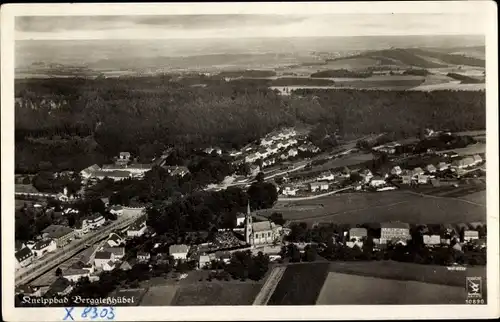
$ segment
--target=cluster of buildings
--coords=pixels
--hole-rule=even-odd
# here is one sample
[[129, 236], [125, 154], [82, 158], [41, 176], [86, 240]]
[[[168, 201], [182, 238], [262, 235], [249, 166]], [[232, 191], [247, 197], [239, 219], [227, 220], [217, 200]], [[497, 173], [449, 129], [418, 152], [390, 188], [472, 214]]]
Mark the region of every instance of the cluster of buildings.
[[[481, 224], [475, 223], [469, 225], [465, 224], [458, 224], [456, 228], [462, 228], [464, 231], [462, 241], [459, 235], [459, 230], [451, 225], [445, 225], [442, 230], [443, 234], [431, 234], [425, 226], [422, 231], [423, 243], [430, 248], [443, 246], [453, 244], [453, 248], [460, 251], [464, 245], [473, 245], [480, 249], [486, 248], [486, 240], [480, 238], [477, 227]], [[406, 245], [408, 241], [412, 239], [410, 232], [410, 225], [402, 222], [389, 222], [380, 224], [380, 238], [373, 238], [375, 248], [383, 247], [389, 243]], [[359, 227], [352, 228], [344, 234], [348, 235], [346, 246], [351, 248], [355, 246], [362, 247], [364, 242], [368, 237], [368, 229]]]
[[139, 178], [143, 177], [145, 172], [151, 170], [153, 164], [146, 164], [132, 163], [131, 154], [128, 152], [120, 152], [119, 156], [115, 160], [114, 164], [107, 164], [100, 167], [96, 164], [88, 167], [80, 171], [80, 175], [84, 180], [95, 179], [101, 180], [105, 178], [109, 178], [115, 181], [123, 180], [129, 178]]

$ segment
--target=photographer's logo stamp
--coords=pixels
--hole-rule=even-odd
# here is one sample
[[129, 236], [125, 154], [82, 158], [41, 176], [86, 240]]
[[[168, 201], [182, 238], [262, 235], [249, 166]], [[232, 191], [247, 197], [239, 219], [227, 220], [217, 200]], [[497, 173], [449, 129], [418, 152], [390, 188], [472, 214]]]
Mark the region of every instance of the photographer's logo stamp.
[[467, 298], [470, 299], [478, 299], [482, 298], [482, 278], [480, 277], [467, 277], [466, 287], [467, 293]]

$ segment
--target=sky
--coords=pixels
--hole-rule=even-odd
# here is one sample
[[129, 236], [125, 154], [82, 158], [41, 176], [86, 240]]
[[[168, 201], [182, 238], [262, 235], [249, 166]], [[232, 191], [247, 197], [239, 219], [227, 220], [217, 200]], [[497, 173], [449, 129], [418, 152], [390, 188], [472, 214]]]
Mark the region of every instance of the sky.
[[27, 16], [15, 17], [15, 40], [69, 40], [92, 39], [188, 39], [211, 38], [258, 38], [281, 37], [343, 36], [442, 35], [484, 35], [486, 31], [485, 21], [476, 15], [466, 13], [420, 14], [411, 13], [399, 14], [331, 14], [287, 15], [256, 14], [194, 15], [118, 16]]

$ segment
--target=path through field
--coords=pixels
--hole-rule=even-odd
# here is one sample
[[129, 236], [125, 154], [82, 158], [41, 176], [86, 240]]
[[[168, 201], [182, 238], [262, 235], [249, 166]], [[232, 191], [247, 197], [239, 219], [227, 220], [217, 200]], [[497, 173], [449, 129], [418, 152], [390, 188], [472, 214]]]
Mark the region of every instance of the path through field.
[[286, 269], [286, 266], [280, 266], [273, 269], [259, 293], [254, 300], [253, 305], [266, 305], [272, 295], [283, 275]]

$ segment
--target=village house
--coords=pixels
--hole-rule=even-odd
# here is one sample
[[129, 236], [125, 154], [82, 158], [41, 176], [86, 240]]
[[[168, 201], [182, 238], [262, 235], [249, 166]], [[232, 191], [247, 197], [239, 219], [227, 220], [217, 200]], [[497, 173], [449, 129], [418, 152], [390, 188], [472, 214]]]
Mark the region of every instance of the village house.
[[278, 152], [279, 148], [277, 144], [273, 144], [273, 145], [267, 147], [266, 150], [268, 154], [274, 154]]
[[362, 178], [365, 183], [371, 182], [370, 181], [373, 177], [373, 176], [372, 172], [368, 169], [365, 169], [359, 173]]
[[51, 239], [46, 239], [38, 242], [33, 246], [32, 250], [35, 256], [36, 257], [40, 257], [46, 254], [46, 253], [53, 252], [57, 249], [57, 245], [55, 241]]
[[46, 293], [46, 295], [51, 296], [64, 296], [70, 294], [73, 289], [73, 286], [72, 286], [70, 281], [64, 278], [60, 277], [55, 280], [50, 286]]
[[109, 271], [114, 269], [115, 265], [114, 263], [115, 259], [114, 254], [110, 252], [106, 251], [99, 251], [95, 253], [94, 261], [94, 265], [96, 268], [101, 269], [105, 271]]
[[415, 167], [417, 168], [414, 168], [412, 172], [412, 176], [415, 178], [419, 176], [419, 175], [423, 175], [425, 173], [423, 169], [419, 167]]
[[205, 149], [204, 148], [204, 152], [207, 154], [212, 154], [214, 152], [219, 155], [223, 154], [222, 153], [222, 149], [218, 147], [210, 147]]
[[479, 232], [474, 230], [465, 230], [464, 233], [464, 241], [469, 242], [473, 240], [475, 240], [479, 239]]
[[125, 243], [125, 241], [122, 237], [115, 233], [111, 233], [108, 238], [107, 242], [106, 242], [109, 247], [116, 247], [121, 245]]
[[437, 171], [436, 167], [432, 164], [430, 164], [426, 166], [426, 171], [430, 173], [435, 173]]
[[394, 166], [391, 170], [391, 174], [394, 175], [398, 176], [402, 174], [402, 168], [401, 170], [400, 166]]
[[360, 241], [367, 237], [367, 229], [365, 228], [351, 228], [349, 231], [349, 240], [355, 240]]
[[424, 174], [422, 174], [417, 176], [417, 180], [418, 184], [427, 184], [429, 181], [429, 176]]
[[114, 260], [118, 260], [122, 259], [125, 255], [125, 247], [106, 247], [105, 245], [101, 251], [105, 252], [109, 252], [113, 254], [113, 256]]
[[81, 278], [85, 277], [89, 277], [90, 279], [91, 272], [90, 270], [81, 268], [81, 269], [74, 268], [70, 268], [63, 272], [62, 276], [69, 281], [74, 283], [78, 282]]
[[283, 187], [282, 192], [283, 195], [291, 196], [295, 196], [297, 192], [299, 189], [290, 185], [287, 185]]
[[243, 225], [245, 221], [245, 216], [246, 218], [245, 214], [241, 213], [238, 213], [236, 217], [236, 227], [239, 227]]
[[409, 228], [409, 226], [407, 223], [397, 222], [391, 222], [387, 223], [381, 223], [381, 232], [380, 243], [384, 244], [390, 241], [396, 241], [400, 240], [405, 241], [411, 239]]
[[297, 149], [293, 148], [288, 151], [288, 155], [291, 157], [294, 157], [298, 155], [298, 153]]
[[121, 216], [123, 213], [123, 207], [119, 205], [114, 205], [116, 206], [112, 206], [109, 211], [110, 213], [115, 215], [117, 216]]
[[96, 172], [101, 170], [101, 168], [96, 164], [93, 165], [88, 167], [80, 171], [80, 175], [83, 179], [87, 179], [91, 178], [94, 174]]
[[88, 229], [92, 230], [93, 229], [97, 229], [97, 228], [102, 226], [105, 222], [105, 218], [100, 214], [97, 213], [83, 220], [82, 225], [88, 227]]
[[42, 238], [47, 239], [51, 239], [55, 241], [57, 247], [62, 247], [69, 243], [75, 236], [74, 230], [68, 227], [60, 225], [50, 225], [42, 231]]
[[439, 235], [429, 235], [425, 234], [427, 235], [423, 235], [423, 243], [427, 246], [433, 247], [441, 244], [441, 236]]
[[451, 167], [456, 170], [461, 169], [467, 168], [472, 166], [476, 163], [474, 163], [474, 159], [471, 157], [467, 157], [459, 160], [454, 160], [452, 163]]
[[215, 260], [215, 254], [200, 254], [198, 260], [198, 268], [201, 269], [202, 269], [209, 266], [211, 264], [212, 260]]
[[439, 162], [437, 169], [439, 171], [443, 171], [448, 169], [449, 167], [449, 165], [447, 163], [443, 162]]
[[324, 181], [320, 182], [314, 182], [310, 183], [310, 190], [311, 192], [322, 191], [327, 191], [329, 188], [329, 183]]
[[137, 254], [137, 261], [140, 263], [145, 263], [149, 262], [151, 258], [151, 254], [147, 252], [141, 251], [140, 250]]
[[254, 153], [252, 153], [245, 156], [245, 162], [248, 163], [252, 163], [261, 158], [260, 154], [257, 152]]
[[189, 252], [190, 248], [190, 246], [182, 244], [178, 245], [171, 245], [169, 248], [169, 254], [176, 260], [183, 260], [187, 259], [187, 256]]
[[373, 187], [379, 187], [385, 185], [386, 183], [385, 179], [383, 177], [376, 175], [377, 176], [373, 176], [370, 181], [370, 186]]
[[334, 175], [331, 171], [328, 171], [321, 173], [321, 175], [315, 179], [318, 181], [333, 181], [335, 177]]
[[119, 160], [125, 161], [126, 162], [130, 161], [131, 155], [129, 152], [120, 152], [119, 155]]
[[260, 166], [253, 164], [252, 165], [251, 164], [249, 168], [250, 172], [250, 175], [254, 176], [258, 174], [259, 173], [261, 169]]
[[119, 269], [125, 271], [131, 270], [132, 268], [132, 266], [127, 262], [129, 261], [122, 261], [124, 262], [120, 265]]
[[15, 254], [16, 260], [16, 268], [19, 268], [28, 266], [32, 263], [34, 256], [32, 255], [34, 255], [30, 248], [26, 247], [24, 247], [16, 252]]
[[474, 165], [477, 165], [483, 162], [483, 160], [481, 156], [477, 154], [473, 156]]
[[263, 167], [267, 167], [272, 165], [275, 164], [275, 160], [274, 158], [270, 158], [265, 160], [262, 162]]
[[411, 184], [412, 182], [412, 176], [410, 175], [403, 175], [401, 176], [402, 180], [402, 184]]
[[16, 252], [19, 251], [24, 248], [27, 247], [26, 244], [18, 240], [15, 240], [15, 250]]
[[109, 171], [104, 171], [100, 170], [102, 171], [95, 171], [91, 177], [97, 179], [102, 180], [108, 178], [114, 181], [119, 181], [127, 179], [132, 177], [132, 174], [128, 171], [119, 170]]
[[261, 139], [260, 145], [263, 146], [268, 146], [272, 145], [274, 141], [273, 140], [272, 138], [265, 137]]
[[130, 226], [130, 227], [127, 231], [127, 237], [131, 238], [135, 237], [139, 237], [143, 235], [146, 231], [147, 228], [146, 223], [145, 221], [139, 221], [141, 222], [137, 222]]

